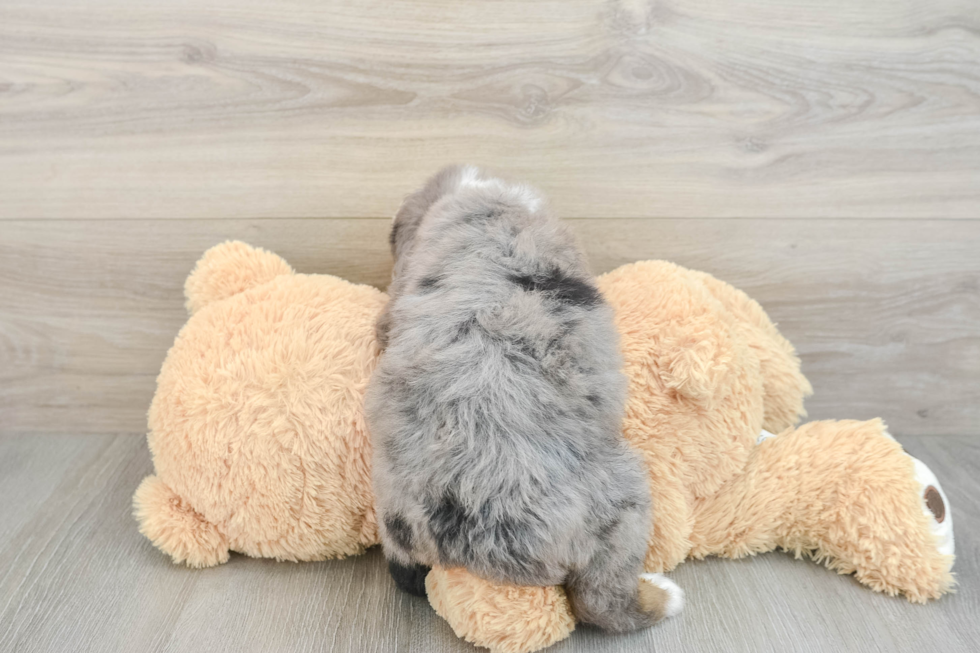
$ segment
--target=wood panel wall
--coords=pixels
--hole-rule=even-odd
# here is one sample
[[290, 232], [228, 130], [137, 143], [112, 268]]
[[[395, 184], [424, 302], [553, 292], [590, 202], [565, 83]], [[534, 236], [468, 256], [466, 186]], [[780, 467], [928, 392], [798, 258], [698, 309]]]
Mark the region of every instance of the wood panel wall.
[[5, 1], [0, 7], [0, 432], [141, 432], [158, 367], [184, 316], [182, 280], [205, 248], [231, 236], [276, 250], [302, 271], [325, 272], [383, 287], [390, 270], [384, 232], [402, 196], [440, 165], [457, 160], [478, 163], [541, 187], [582, 236], [597, 273], [640, 258], [662, 258], [709, 271], [757, 297], [800, 351], [817, 393], [809, 404], [812, 418], [884, 416], [898, 435], [980, 434], [980, 4], [973, 0], [752, 0], [664, 1], [325, 2], [310, 0], [103, 0]]

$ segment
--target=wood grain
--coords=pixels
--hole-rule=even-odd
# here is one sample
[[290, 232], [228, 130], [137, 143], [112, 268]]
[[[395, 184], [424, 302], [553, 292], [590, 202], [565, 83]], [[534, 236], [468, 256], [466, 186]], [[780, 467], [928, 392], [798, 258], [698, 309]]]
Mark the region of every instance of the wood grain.
[[[143, 437], [69, 434], [44, 437], [0, 437], [0, 496], [23, 500], [0, 502], [0, 650], [22, 653], [173, 653], [263, 651], [354, 653], [443, 653], [481, 650], [460, 641], [424, 601], [396, 592], [377, 548], [363, 556], [337, 561], [295, 564], [233, 556], [229, 564], [209, 570], [191, 570], [173, 565], [140, 535], [130, 514], [131, 493], [151, 466]], [[738, 561], [714, 559], [684, 563], [670, 576], [687, 591], [687, 606], [681, 616], [642, 632], [615, 637], [584, 626], [550, 650], [556, 653], [662, 651], [845, 653], [941, 651], [959, 653], [973, 652], [980, 633], [980, 512], [972, 499], [980, 492], [980, 445], [975, 434], [963, 437], [901, 438], [905, 448], [931, 466], [947, 491], [956, 528], [958, 592], [922, 607], [871, 592], [854, 580], [780, 552]], [[33, 518], [22, 519], [26, 502]]]
[[[811, 418], [885, 418], [897, 435], [980, 434], [980, 220], [643, 220], [572, 220], [597, 273], [637, 260], [661, 258], [717, 275], [758, 299], [798, 349], [817, 394], [808, 402]], [[227, 238], [239, 238], [280, 253], [300, 272], [328, 273], [384, 288], [390, 273], [386, 220], [257, 220], [7, 221], [0, 224], [0, 432], [137, 432], [145, 429], [145, 415], [163, 357], [186, 318], [182, 294], [183, 280], [205, 249]]]
[[480, 163], [541, 185], [567, 217], [980, 217], [980, 4], [972, 0], [811, 0], [727, 2], [611, 0], [350, 2], [234, 0], [91, 0], [87, 2], [6, 0], [0, 11], [0, 218], [172, 218], [379, 217], [392, 215], [403, 194], [436, 168], [452, 160]]

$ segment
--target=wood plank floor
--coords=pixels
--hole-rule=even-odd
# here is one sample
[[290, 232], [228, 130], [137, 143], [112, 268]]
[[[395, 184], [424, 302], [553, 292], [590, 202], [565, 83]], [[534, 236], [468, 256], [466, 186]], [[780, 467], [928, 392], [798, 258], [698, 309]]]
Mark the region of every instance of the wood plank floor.
[[[318, 563], [279, 563], [236, 556], [226, 565], [205, 571], [174, 566], [139, 534], [129, 506], [134, 487], [152, 469], [144, 438], [134, 435], [74, 435], [0, 436], [0, 593], [0, 650], [21, 653], [174, 653], [266, 651], [357, 653], [477, 651], [458, 639], [424, 601], [396, 592], [377, 549], [361, 557]], [[687, 591], [688, 603], [683, 615], [647, 631], [624, 636], [611, 636], [583, 627], [551, 650], [614, 653], [637, 651], [813, 652], [973, 652], [980, 635], [980, 552], [980, 445], [975, 437], [902, 438], [904, 446], [936, 471], [949, 497], [956, 528], [958, 592], [922, 607], [871, 592], [852, 579], [779, 552], [737, 562], [717, 559], [685, 563], [670, 575]]]

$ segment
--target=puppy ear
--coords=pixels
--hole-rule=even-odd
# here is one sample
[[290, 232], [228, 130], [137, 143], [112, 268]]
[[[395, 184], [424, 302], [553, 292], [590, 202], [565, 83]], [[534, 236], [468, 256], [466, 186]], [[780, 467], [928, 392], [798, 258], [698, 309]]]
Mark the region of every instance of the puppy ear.
[[294, 273], [291, 267], [278, 255], [249, 245], [239, 241], [228, 241], [209, 249], [199, 261], [185, 283], [186, 306], [189, 313], [193, 314], [208, 304], [215, 302], [268, 282], [278, 276]]

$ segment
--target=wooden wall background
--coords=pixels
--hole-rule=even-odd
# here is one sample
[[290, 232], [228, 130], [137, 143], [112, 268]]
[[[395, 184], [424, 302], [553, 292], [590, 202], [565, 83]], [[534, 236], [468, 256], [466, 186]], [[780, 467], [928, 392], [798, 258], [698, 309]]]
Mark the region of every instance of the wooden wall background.
[[809, 403], [812, 418], [884, 416], [898, 435], [980, 435], [980, 4], [975, 0], [665, 0], [661, 1], [329, 2], [318, 0], [46, 0], [5, 0], [0, 6], [0, 431], [8, 433], [141, 433], [160, 362], [183, 321], [182, 281], [204, 249], [228, 237], [275, 249], [303, 272], [325, 272], [383, 287], [390, 270], [385, 240], [389, 217], [404, 194], [446, 161], [474, 162], [539, 185], [581, 234], [597, 273], [640, 258], [663, 258], [711, 272], [756, 296], [798, 348], [817, 394]]

